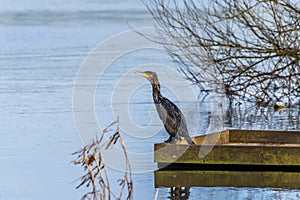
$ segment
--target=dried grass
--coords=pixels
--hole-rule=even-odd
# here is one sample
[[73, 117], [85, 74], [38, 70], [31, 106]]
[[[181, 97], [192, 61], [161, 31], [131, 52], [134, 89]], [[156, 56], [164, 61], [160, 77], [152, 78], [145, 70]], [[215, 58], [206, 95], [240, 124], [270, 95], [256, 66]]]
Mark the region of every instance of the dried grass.
[[[120, 132], [119, 125], [119, 119], [118, 119], [112, 123], [105, 129], [103, 131], [99, 138], [94, 139], [91, 143], [85, 146], [76, 152], [73, 153], [73, 155], [77, 155], [77, 159], [73, 161], [73, 165], [82, 165], [85, 174], [80, 177], [80, 184], [75, 188], [77, 189], [84, 186], [91, 188], [91, 191], [83, 195], [81, 199], [83, 200], [88, 199], [97, 200], [116, 199], [120, 199], [125, 193], [127, 194], [126, 199], [128, 200], [133, 198], [133, 186], [131, 168], [125, 144]], [[126, 169], [123, 178], [118, 180], [118, 184], [120, 185], [120, 190], [117, 194], [112, 191], [111, 188], [108, 172], [108, 168], [104, 160], [102, 152], [106, 150], [112, 146], [118, 144], [122, 147], [126, 163]], [[107, 141], [105, 141], [105, 135], [111, 135]], [[110, 129], [113, 127], [117, 127], [114, 131]]]

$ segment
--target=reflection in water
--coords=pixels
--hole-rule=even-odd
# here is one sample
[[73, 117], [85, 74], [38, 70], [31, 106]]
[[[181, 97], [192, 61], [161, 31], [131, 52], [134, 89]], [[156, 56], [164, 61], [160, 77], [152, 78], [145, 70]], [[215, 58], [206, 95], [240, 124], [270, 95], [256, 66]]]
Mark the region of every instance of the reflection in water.
[[300, 179], [300, 172], [265, 172], [257, 171], [253, 172], [249, 171], [220, 171], [200, 170], [184, 171], [159, 170], [154, 172], [155, 178], [155, 188], [168, 188], [170, 196], [167, 198], [174, 200], [199, 199], [200, 194], [202, 199], [260, 199], [280, 199], [299, 199]]
[[170, 199], [173, 200], [188, 200], [190, 195], [190, 188], [188, 187], [171, 187], [170, 190], [170, 195], [171, 193]]
[[227, 109], [226, 114], [226, 122], [225, 126], [242, 129], [261, 129], [284, 130], [299, 130], [300, 126], [300, 105], [294, 105], [289, 108], [277, 109], [273, 107], [258, 107], [254, 105], [247, 105], [249, 106], [242, 105], [241, 105]]
[[[222, 103], [226, 105], [222, 105], [224, 109], [223, 113], [224, 115], [224, 129], [228, 128], [247, 129], [251, 130], [254, 129], [260, 129], [264, 130], [268, 129], [273, 130], [300, 130], [300, 104], [294, 104], [289, 107], [283, 107], [278, 109], [276, 106], [258, 106], [254, 103], [249, 102], [237, 103], [230, 104], [229, 102], [222, 102], [220, 101], [215, 104]], [[215, 105], [207, 103], [211, 101], [208, 95], [205, 99], [199, 100], [200, 104], [199, 107], [203, 118], [202, 120], [202, 129], [205, 133], [208, 128], [203, 126], [209, 126], [210, 123], [214, 123], [213, 114], [212, 116], [213, 110], [212, 106], [216, 106]]]

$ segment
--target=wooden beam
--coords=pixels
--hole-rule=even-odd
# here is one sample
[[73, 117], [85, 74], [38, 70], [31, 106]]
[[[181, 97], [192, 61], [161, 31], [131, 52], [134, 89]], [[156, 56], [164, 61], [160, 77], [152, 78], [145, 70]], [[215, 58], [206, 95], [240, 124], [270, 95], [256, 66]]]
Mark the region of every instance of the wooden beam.
[[255, 187], [264, 188], [268, 187], [273, 188], [300, 189], [300, 173], [294, 172], [261, 172], [257, 171], [253, 172], [227, 171], [170, 171], [160, 170], [154, 172], [155, 180], [155, 187], [196, 187], [194, 186], [202, 187], [214, 187], [218, 186], [223, 187]]

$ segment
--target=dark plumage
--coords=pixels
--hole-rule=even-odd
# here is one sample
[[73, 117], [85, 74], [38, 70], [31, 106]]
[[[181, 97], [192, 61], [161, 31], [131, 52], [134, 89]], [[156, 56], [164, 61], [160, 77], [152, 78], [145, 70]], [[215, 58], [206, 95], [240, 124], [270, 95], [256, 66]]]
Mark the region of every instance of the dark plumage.
[[187, 140], [188, 144], [194, 144], [188, 133], [188, 131], [185, 118], [183, 114], [175, 104], [168, 99], [162, 96], [160, 92], [160, 85], [158, 80], [157, 75], [155, 72], [147, 71], [143, 72], [136, 72], [136, 74], [143, 76], [150, 81], [151, 85], [152, 85], [153, 99], [159, 116], [163, 123], [165, 128], [169, 134], [170, 135], [169, 139], [164, 142], [173, 142], [174, 138], [181, 141], [181, 137], [183, 137]]

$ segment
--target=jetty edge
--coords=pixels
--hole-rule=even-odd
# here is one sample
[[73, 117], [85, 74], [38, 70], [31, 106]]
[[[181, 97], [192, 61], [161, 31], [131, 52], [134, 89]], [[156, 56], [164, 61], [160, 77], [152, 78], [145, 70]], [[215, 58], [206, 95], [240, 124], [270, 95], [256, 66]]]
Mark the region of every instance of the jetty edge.
[[263, 170], [272, 171], [276, 170], [285, 171], [300, 171], [300, 131], [257, 130], [246, 130], [230, 129], [215, 133], [197, 136], [193, 138], [195, 145], [187, 145], [185, 140], [176, 144], [162, 143], [154, 144], [154, 160], [158, 165], [159, 169], [167, 168], [170, 169], [194, 169], [199, 170], [208, 169], [245, 170], [258, 171]]

